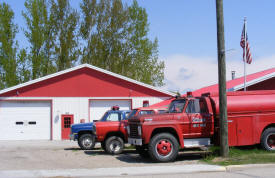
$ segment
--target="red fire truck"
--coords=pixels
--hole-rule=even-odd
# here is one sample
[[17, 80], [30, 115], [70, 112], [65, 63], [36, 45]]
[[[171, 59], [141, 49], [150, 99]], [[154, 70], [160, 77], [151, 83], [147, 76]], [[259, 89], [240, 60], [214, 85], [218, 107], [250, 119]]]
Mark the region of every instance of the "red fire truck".
[[[186, 97], [178, 98], [172, 101], [170, 105], [167, 113], [152, 115], [139, 116], [131, 118], [128, 122], [127, 130], [129, 135], [128, 139], [128, 143], [135, 145], [139, 153], [148, 153], [153, 160], [160, 162], [164, 162], [173, 161], [177, 156], [179, 148], [208, 146], [214, 144], [219, 145], [219, 99], [218, 94], [204, 94], [199, 97], [194, 97], [189, 92]], [[228, 132], [229, 146], [239, 146], [261, 144], [264, 149], [269, 150], [275, 150], [275, 91], [250, 91], [244, 92], [227, 92], [228, 128]]]

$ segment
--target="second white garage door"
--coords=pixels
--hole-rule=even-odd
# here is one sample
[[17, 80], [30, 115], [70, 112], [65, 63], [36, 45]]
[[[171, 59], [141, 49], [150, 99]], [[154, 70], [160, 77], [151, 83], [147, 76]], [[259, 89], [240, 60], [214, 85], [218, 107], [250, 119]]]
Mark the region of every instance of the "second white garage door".
[[42, 101], [0, 101], [0, 140], [50, 140], [51, 128], [50, 122], [51, 116], [51, 106], [50, 102]]
[[96, 120], [100, 120], [103, 115], [106, 111], [111, 109], [112, 106], [118, 105], [120, 108], [120, 110], [130, 110], [131, 108], [131, 100], [91, 100], [90, 103], [90, 121]]

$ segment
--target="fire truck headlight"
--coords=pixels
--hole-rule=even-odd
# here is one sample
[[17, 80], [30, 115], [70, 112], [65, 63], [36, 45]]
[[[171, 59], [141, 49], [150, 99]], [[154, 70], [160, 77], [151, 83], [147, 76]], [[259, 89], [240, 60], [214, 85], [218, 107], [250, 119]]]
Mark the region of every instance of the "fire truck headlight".
[[138, 126], [138, 134], [140, 137], [142, 133], [141, 126]]

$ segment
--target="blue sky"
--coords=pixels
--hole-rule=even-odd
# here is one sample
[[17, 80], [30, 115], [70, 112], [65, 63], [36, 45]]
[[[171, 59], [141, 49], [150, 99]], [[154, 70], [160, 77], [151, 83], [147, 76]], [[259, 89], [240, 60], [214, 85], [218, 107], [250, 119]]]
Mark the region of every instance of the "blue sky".
[[[166, 85], [162, 89], [184, 92], [184, 91], [197, 89], [217, 82], [217, 58], [216, 17], [215, 0], [138, 0], [139, 5], [145, 8], [148, 14], [150, 29], [149, 37], [153, 40], [156, 36], [159, 41], [159, 58], [166, 63], [165, 76]], [[224, 13], [226, 49], [234, 49], [227, 52], [226, 56], [227, 64], [227, 79], [230, 79], [230, 71], [235, 70], [238, 77], [243, 76], [242, 50], [240, 46], [240, 39], [243, 23], [243, 18], [247, 16], [247, 30], [253, 58], [252, 64], [247, 67], [247, 74], [270, 68], [275, 66], [275, 0], [269, 0], [262, 1], [256, 0], [224, 0]], [[15, 22], [21, 27], [25, 26], [21, 13], [24, 8], [24, 0], [0, 0], [0, 2], [7, 2], [15, 12]], [[21, 46], [25, 45], [25, 39], [21, 29], [17, 37]], [[79, 0], [71, 0], [73, 7], [78, 8]], [[124, 0], [124, 2], [131, 3], [133, 0]]]
[[[160, 45], [160, 56], [167, 56], [179, 53], [183, 53], [187, 55], [196, 56], [216, 56], [216, 17], [215, 0], [177, 0], [172, 1], [158, 0], [140, 0], [139, 2], [141, 6], [145, 7], [149, 15], [150, 26], [151, 28], [150, 35], [158, 37]], [[261, 1], [255, 0], [224, 0], [224, 13], [225, 31], [226, 49], [235, 49], [241, 52], [239, 44], [244, 15], [248, 20], [248, 33], [251, 46], [257, 46], [253, 51], [253, 57], [272, 54], [270, 48], [273, 44], [274, 38], [275, 13], [274, 9], [275, 5], [275, 0], [269, 0]]]

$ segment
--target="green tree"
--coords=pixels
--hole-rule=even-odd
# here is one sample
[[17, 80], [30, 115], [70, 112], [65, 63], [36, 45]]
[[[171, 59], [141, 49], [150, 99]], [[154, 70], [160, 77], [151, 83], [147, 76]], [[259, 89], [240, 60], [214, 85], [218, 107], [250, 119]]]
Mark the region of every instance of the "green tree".
[[8, 4], [4, 3], [0, 3], [0, 78], [1, 76], [0, 83], [0, 89], [4, 89], [3, 88], [12, 86], [18, 83], [17, 77], [16, 74], [16, 58], [17, 44], [15, 40], [16, 33], [18, 32], [18, 28], [16, 24], [13, 22], [14, 18], [14, 13]]
[[162, 86], [164, 78], [164, 68], [165, 66], [163, 61], [158, 61], [158, 40], [151, 41], [147, 36], [149, 31], [148, 16], [145, 9], [141, 7], [139, 7], [137, 1], [134, 1], [132, 5], [129, 8], [129, 12], [130, 20], [128, 28], [129, 38], [130, 39], [128, 44], [130, 51], [130, 60], [133, 65], [130, 66], [131, 71], [134, 71], [131, 74], [134, 78], [140, 81], [158, 86]]
[[136, 1], [129, 7], [120, 0], [83, 0], [80, 6], [82, 11], [83, 17], [81, 23], [80, 32], [81, 36], [86, 43], [82, 51], [82, 57], [81, 62], [91, 64], [126, 76], [143, 82], [157, 86], [163, 85], [164, 73], [164, 63], [159, 61], [158, 60], [158, 44], [157, 39], [151, 41], [148, 37], [149, 26], [148, 21], [147, 14], [144, 8], [140, 7]]
[[31, 77], [30, 61], [28, 57], [27, 53], [25, 49], [21, 49], [17, 57], [17, 74], [19, 83], [23, 83], [29, 81]]
[[52, 21], [52, 17], [50, 17], [47, 6], [47, 0], [26, 0], [24, 6], [25, 4], [26, 11], [22, 13], [26, 21], [27, 26], [27, 30], [24, 31], [27, 38], [30, 44], [30, 49], [29, 56], [31, 63], [32, 75], [32, 79], [44, 76], [51, 73], [55, 71], [55, 69], [52, 58], [53, 42], [54, 42]]
[[78, 12], [70, 7], [70, 5], [69, 0], [51, 0], [51, 16], [53, 21], [54, 35], [55, 41], [56, 41], [54, 45], [54, 56], [57, 69], [59, 71], [69, 68], [73, 66], [75, 62], [77, 62], [79, 54], [78, 43], [77, 35], [78, 35], [77, 31], [79, 18]]

